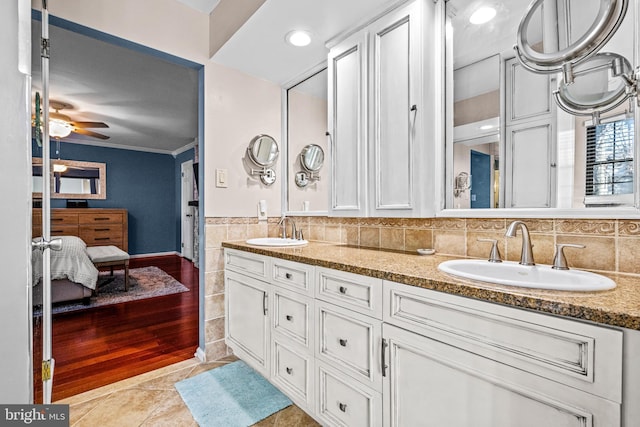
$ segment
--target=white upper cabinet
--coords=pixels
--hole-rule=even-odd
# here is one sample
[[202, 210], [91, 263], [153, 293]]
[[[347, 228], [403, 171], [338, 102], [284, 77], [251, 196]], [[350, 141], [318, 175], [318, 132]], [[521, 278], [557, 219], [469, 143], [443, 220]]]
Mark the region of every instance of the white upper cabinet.
[[329, 54], [328, 65], [329, 73], [328, 78], [329, 98], [328, 109], [331, 140], [330, 149], [331, 163], [330, 210], [336, 215], [364, 215], [366, 211], [366, 198], [364, 178], [366, 162], [367, 117], [366, 113], [367, 99], [367, 41], [364, 33], [358, 33], [334, 47]]
[[433, 111], [433, 106], [425, 106], [423, 83], [428, 73], [424, 71], [423, 60], [433, 65], [435, 60], [426, 47], [433, 45], [433, 38], [422, 28], [433, 28], [427, 20], [435, 21], [435, 3], [428, 1], [416, 0], [386, 14], [334, 46], [329, 53], [329, 125], [332, 138], [331, 151], [332, 161], [331, 214], [335, 216], [418, 216], [426, 214], [424, 206], [429, 196], [429, 185], [423, 185], [422, 175], [434, 158], [429, 155], [433, 142], [423, 131], [424, 123]]

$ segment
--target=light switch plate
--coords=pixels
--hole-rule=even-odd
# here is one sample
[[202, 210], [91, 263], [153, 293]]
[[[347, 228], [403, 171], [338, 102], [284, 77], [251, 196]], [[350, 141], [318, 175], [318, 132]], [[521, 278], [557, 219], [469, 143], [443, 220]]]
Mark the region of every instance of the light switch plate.
[[228, 186], [228, 174], [227, 169], [216, 169], [216, 187], [221, 188], [227, 188]]

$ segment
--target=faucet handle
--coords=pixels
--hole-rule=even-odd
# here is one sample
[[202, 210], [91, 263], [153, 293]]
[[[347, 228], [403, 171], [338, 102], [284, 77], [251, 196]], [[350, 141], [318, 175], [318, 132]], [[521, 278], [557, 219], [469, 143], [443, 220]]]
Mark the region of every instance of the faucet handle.
[[299, 240], [304, 240], [303, 230], [298, 228], [297, 233], [296, 239]]
[[502, 260], [500, 252], [498, 246], [498, 240], [496, 239], [484, 238], [478, 238], [477, 241], [482, 242], [488, 242], [492, 243], [492, 247], [488, 261], [491, 262], [498, 263], [502, 262]]
[[554, 256], [553, 262], [552, 269], [561, 270], [569, 270], [567, 263], [566, 257], [565, 257], [563, 249], [566, 247], [583, 249], [587, 246], [580, 244], [570, 244], [556, 244], [556, 252]]

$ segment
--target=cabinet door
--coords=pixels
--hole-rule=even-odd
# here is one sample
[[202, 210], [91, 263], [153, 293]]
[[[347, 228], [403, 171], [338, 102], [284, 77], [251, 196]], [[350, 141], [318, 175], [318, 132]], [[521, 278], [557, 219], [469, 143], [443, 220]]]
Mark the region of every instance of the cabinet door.
[[372, 211], [376, 216], [394, 216], [407, 215], [415, 208], [416, 201], [414, 177], [415, 141], [417, 128], [418, 112], [424, 106], [419, 102], [420, 86], [420, 57], [421, 43], [418, 11], [419, 1], [409, 5], [378, 20], [370, 26], [371, 54], [371, 93], [370, 112], [372, 117], [369, 141], [373, 157], [370, 178], [373, 204]]
[[601, 427], [620, 426], [620, 405], [615, 403], [572, 388], [533, 376], [527, 376], [510, 367], [456, 347], [456, 339], [448, 339], [444, 333], [430, 339], [384, 323], [383, 335], [387, 343], [387, 366], [383, 390], [385, 426], [458, 427], [537, 427], [542, 426]]
[[225, 271], [225, 284], [226, 288], [225, 299], [226, 316], [225, 321], [225, 337], [227, 345], [231, 347], [238, 356], [267, 378], [269, 374], [269, 342], [270, 338], [268, 316], [268, 284], [230, 271]]
[[362, 216], [366, 214], [366, 196], [364, 192], [364, 177], [367, 153], [365, 146], [367, 139], [366, 125], [367, 85], [366, 71], [367, 63], [366, 40], [364, 32], [360, 32], [332, 48], [328, 58], [328, 78], [329, 96], [328, 109], [331, 140], [330, 146], [331, 166], [330, 205], [331, 214]]

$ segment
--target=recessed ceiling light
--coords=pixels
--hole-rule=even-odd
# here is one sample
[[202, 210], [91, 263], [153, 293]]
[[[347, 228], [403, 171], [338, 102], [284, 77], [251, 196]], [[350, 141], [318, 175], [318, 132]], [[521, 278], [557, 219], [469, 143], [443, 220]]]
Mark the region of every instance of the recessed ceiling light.
[[285, 38], [288, 43], [294, 46], [299, 47], [306, 46], [311, 43], [311, 36], [309, 32], [301, 30], [295, 30], [288, 32]]
[[477, 25], [483, 24], [493, 19], [496, 15], [496, 11], [494, 8], [485, 6], [478, 9], [473, 13], [469, 19], [470, 23]]

